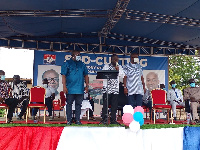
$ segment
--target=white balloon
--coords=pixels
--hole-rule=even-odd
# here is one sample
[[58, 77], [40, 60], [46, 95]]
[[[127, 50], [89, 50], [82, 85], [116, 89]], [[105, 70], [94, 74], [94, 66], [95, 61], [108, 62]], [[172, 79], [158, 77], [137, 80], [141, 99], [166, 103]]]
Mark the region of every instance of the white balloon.
[[130, 105], [125, 105], [123, 108], [123, 113], [131, 113], [133, 115], [134, 114], [134, 110], [132, 106]]
[[136, 133], [137, 132], [140, 130], [140, 126], [139, 122], [138, 122], [134, 120], [129, 124], [129, 127], [131, 131]]

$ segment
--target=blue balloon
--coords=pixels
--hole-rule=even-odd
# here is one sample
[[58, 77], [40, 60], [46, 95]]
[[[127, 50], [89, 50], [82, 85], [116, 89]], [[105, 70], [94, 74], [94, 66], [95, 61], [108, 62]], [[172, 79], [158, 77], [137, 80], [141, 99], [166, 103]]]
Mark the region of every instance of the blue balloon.
[[144, 119], [143, 119], [139, 121], [140, 126], [142, 126], [144, 123]]
[[143, 114], [140, 112], [135, 112], [133, 115], [133, 119], [138, 122], [140, 122], [143, 118]]

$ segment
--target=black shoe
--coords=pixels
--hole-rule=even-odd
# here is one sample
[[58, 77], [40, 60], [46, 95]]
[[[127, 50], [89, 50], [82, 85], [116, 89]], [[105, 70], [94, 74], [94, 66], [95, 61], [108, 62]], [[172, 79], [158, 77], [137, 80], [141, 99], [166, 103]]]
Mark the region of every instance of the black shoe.
[[89, 120], [97, 121], [96, 120], [93, 116], [88, 118], [90, 119]]
[[18, 116], [17, 120], [23, 120], [25, 119], [21, 119], [23, 118]]
[[14, 122], [10, 119], [8, 119], [7, 122], [8, 124]]
[[79, 125], [83, 125], [82, 124], [80, 121], [76, 121], [75, 124]]
[[198, 124], [200, 123], [200, 121], [197, 119], [195, 119], [195, 123]]
[[175, 116], [174, 118], [175, 122], [177, 119]]
[[72, 124], [71, 121], [69, 121], [65, 124], [67, 125], [71, 125]]

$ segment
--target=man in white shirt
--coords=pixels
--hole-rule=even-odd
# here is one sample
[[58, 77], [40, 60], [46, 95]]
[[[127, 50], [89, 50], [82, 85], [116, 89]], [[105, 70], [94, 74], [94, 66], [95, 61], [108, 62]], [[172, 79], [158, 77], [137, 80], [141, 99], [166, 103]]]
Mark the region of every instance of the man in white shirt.
[[[55, 89], [49, 86], [48, 85], [48, 80], [49, 79], [45, 78], [43, 80], [43, 87], [44, 87], [46, 91], [45, 96], [45, 104], [47, 105], [49, 116], [49, 120], [51, 121], [53, 120], [52, 111], [52, 103], [55, 98]], [[38, 109], [33, 109], [33, 117], [35, 121], [35, 116], [37, 113]]]
[[169, 101], [172, 106], [172, 108], [174, 120], [176, 120], [176, 106], [178, 105], [185, 106], [185, 103], [183, 101], [183, 96], [181, 90], [180, 90], [174, 87], [176, 87], [176, 84], [174, 80], [173, 79], [170, 83], [170, 84], [172, 88], [173, 89], [168, 90], [167, 97], [167, 101]]
[[130, 57], [130, 63], [127, 64], [123, 67], [125, 75], [124, 78], [124, 94], [127, 95], [128, 95], [128, 101], [129, 105], [130, 105], [134, 108], [138, 106], [142, 106], [142, 98], [145, 92], [146, 92], [144, 80], [143, 76], [142, 69], [141, 65], [137, 63], [138, 61], [138, 54], [136, 54], [132, 53]]
[[[107, 122], [108, 117], [107, 114], [107, 107], [108, 109], [107, 102], [107, 97], [106, 93], [108, 92], [108, 99], [111, 105], [111, 114], [110, 123], [113, 124], [119, 124], [116, 120], [116, 116], [118, 104], [119, 88], [119, 78], [123, 78], [124, 76], [124, 74], [122, 66], [118, 64], [118, 60], [119, 60], [117, 55], [115, 54], [114, 53], [111, 57], [111, 63], [109, 64], [104, 65], [103, 69], [101, 70], [118, 70], [119, 72], [117, 79], [112, 79], [104, 80], [103, 83], [103, 104], [102, 115], [103, 121], [102, 119], [101, 123], [106, 124]], [[108, 81], [108, 85], [107, 84]]]

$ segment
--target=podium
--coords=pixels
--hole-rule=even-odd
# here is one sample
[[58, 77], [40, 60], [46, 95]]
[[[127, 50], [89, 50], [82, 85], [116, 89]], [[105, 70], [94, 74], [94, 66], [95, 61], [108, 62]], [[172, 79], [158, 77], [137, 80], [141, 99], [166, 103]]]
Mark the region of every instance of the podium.
[[[97, 71], [97, 74], [96, 79], [107, 79], [107, 88], [106, 92], [107, 98], [106, 97], [107, 105], [107, 118], [108, 116], [108, 80], [111, 79], [117, 79], [118, 77], [118, 75], [119, 71], [117, 70], [100, 70], [102, 71]], [[107, 119], [107, 126], [108, 124], [108, 117]]]

